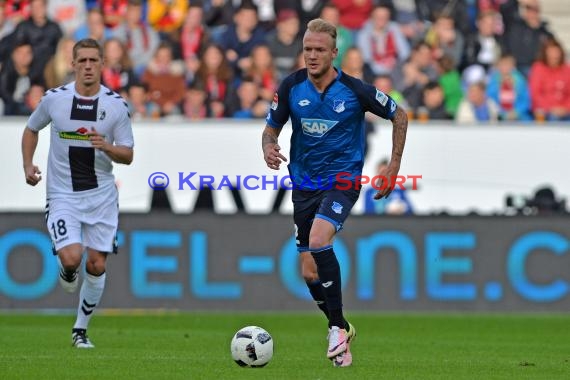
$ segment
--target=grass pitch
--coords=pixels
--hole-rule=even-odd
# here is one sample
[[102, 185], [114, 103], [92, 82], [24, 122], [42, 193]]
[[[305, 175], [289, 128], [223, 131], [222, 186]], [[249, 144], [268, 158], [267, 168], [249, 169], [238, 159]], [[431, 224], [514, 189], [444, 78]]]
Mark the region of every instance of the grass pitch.
[[[92, 319], [89, 335], [96, 347], [90, 351], [71, 348], [70, 333], [74, 315], [0, 315], [0, 379], [203, 379], [304, 379], [510, 379], [570, 379], [570, 315], [388, 314], [349, 314], [350, 321], [357, 327], [358, 335], [352, 347], [354, 362], [350, 368], [334, 368], [326, 358], [326, 327], [323, 316], [317, 313], [294, 314], [192, 313], [153, 315], [115, 315], [101, 312]], [[246, 325], [258, 325], [267, 329], [274, 338], [275, 350], [273, 360], [264, 368], [240, 368], [232, 361], [229, 351], [229, 343], [235, 331]]]

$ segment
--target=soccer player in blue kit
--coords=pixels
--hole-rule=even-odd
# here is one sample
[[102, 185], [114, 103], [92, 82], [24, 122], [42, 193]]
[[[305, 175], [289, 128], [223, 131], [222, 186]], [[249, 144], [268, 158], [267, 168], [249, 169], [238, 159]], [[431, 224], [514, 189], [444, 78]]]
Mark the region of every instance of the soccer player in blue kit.
[[[367, 110], [393, 123], [391, 160], [381, 175], [389, 179], [398, 175], [405, 143], [408, 123], [406, 112], [388, 96], [374, 87], [344, 73], [333, 66], [333, 61], [337, 55], [335, 26], [321, 19], [314, 19], [308, 23], [308, 27], [303, 39], [303, 54], [306, 68], [293, 73], [283, 80], [271, 104], [262, 138], [262, 145], [265, 162], [270, 169], [278, 170], [282, 162], [287, 161], [278, 144], [278, 137], [284, 124], [291, 118], [292, 129], [289, 171], [293, 184], [293, 199], [297, 247], [301, 257], [301, 270], [313, 299], [327, 317], [329, 326], [327, 357], [338, 367], [350, 366], [352, 362], [350, 344], [356, 333], [354, 327], [344, 318], [342, 300], [340, 266], [333, 250], [333, 240], [336, 233], [341, 230], [344, 222], [358, 198], [360, 191], [359, 181], [364, 161], [364, 117]], [[374, 199], [380, 199], [389, 195], [392, 187], [384, 182]], [[333, 181], [342, 177], [342, 187]], [[346, 186], [346, 179], [351, 180], [353, 186]], [[328, 183], [323, 187], [323, 179]]]

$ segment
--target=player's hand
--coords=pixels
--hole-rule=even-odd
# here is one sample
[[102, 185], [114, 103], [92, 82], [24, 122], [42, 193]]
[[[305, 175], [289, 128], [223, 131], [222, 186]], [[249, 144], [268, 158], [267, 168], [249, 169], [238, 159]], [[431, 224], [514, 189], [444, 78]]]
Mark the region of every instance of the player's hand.
[[89, 140], [92, 144], [93, 148], [98, 149], [104, 151], [107, 144], [108, 144], [103, 135], [101, 135], [96, 131], [94, 127], [92, 127], [90, 132], [88, 134], [89, 136]]
[[287, 161], [286, 157], [285, 157], [280, 153], [281, 147], [277, 144], [267, 144], [264, 150], [264, 158], [266, 162], [268, 167], [275, 170], [279, 169], [281, 162]]
[[41, 176], [41, 172], [38, 167], [32, 164], [25, 167], [24, 168], [26, 180], [26, 183], [32, 186], [36, 185], [40, 182], [42, 178]]
[[380, 177], [378, 185], [379, 190], [374, 197], [374, 199], [378, 200], [383, 198], [387, 198], [393, 190], [395, 183], [400, 167], [399, 163], [394, 163], [392, 160], [389, 165], [381, 169], [378, 174]]

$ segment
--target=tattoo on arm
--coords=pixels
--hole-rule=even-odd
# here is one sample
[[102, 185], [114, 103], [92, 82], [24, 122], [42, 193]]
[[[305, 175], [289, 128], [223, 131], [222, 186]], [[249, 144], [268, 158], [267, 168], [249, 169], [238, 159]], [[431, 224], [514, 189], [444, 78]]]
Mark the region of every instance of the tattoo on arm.
[[281, 129], [266, 127], [262, 135], [262, 148], [265, 149], [266, 145], [271, 144], [277, 144], [278, 142], [278, 137]]
[[408, 123], [407, 114], [401, 107], [397, 107], [396, 112], [392, 121], [393, 126], [392, 139], [392, 153], [391, 160], [399, 163], [401, 160], [403, 154], [406, 138]]

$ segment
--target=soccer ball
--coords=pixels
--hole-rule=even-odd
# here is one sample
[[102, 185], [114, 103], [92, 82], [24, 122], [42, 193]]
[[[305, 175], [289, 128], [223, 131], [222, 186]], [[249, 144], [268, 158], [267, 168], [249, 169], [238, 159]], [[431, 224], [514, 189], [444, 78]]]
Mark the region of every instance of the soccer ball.
[[273, 340], [270, 334], [263, 328], [256, 326], [246, 326], [235, 333], [231, 341], [231, 354], [233, 359], [239, 366], [246, 367], [263, 367], [270, 361], [273, 355]]

